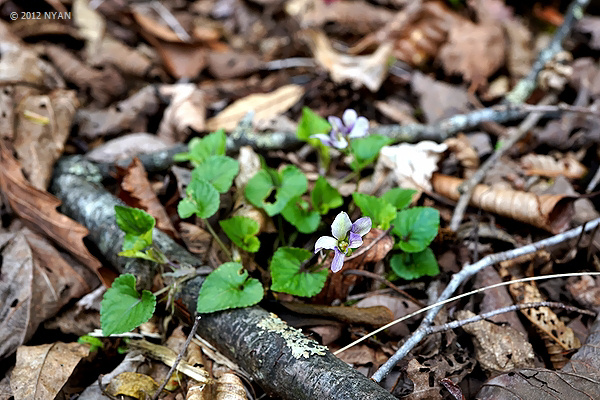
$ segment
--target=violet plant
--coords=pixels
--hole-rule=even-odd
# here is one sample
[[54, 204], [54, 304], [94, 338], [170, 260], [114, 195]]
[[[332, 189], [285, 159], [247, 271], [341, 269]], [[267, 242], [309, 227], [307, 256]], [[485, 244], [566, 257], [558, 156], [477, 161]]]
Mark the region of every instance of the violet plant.
[[359, 117], [356, 111], [352, 109], [346, 109], [341, 119], [335, 116], [329, 116], [328, 119], [332, 129], [328, 135], [322, 133], [314, 134], [309, 137], [319, 139], [325, 146], [332, 147], [339, 149], [344, 149], [348, 147], [349, 139], [353, 139], [368, 136], [369, 122], [365, 117], [361, 116]]

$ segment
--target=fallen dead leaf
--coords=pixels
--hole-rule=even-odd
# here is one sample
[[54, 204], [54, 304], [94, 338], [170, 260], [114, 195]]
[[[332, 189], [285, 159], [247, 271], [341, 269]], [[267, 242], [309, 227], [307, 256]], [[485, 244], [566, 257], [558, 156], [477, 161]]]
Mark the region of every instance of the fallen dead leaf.
[[85, 154], [85, 158], [96, 162], [115, 163], [120, 160], [131, 158], [144, 154], [165, 150], [171, 147], [163, 140], [152, 134], [146, 133], [131, 133], [109, 140]]
[[56, 342], [37, 346], [21, 346], [17, 351], [17, 357], [16, 364], [11, 375], [11, 388], [16, 399], [29, 400], [54, 400], [70, 377], [73, 371], [82, 358], [87, 357], [89, 350], [89, 346], [85, 344]]
[[16, 232], [0, 232], [0, 242], [2, 265], [2, 273], [0, 277], [0, 296], [3, 300], [0, 304], [0, 359], [9, 356], [20, 346], [33, 336], [41, 322], [53, 316], [65, 305], [73, 299], [81, 297], [90, 290], [86, 282], [62, 257], [58, 251], [43, 238], [26, 228], [22, 228]]
[[221, 52], [213, 51], [208, 54], [208, 70], [216, 79], [231, 79], [246, 76], [261, 69], [264, 65], [264, 63], [255, 53], [240, 53], [232, 51]]
[[330, 73], [332, 80], [337, 83], [341, 83], [349, 81], [356, 90], [363, 85], [373, 92], [377, 92], [387, 76], [388, 70], [389, 60], [392, 54], [393, 47], [391, 43], [385, 43], [379, 46], [375, 52], [367, 56], [357, 56], [342, 54], [334, 50], [329, 40], [323, 32], [314, 30], [307, 30], [302, 36], [307, 42], [313, 53], [315, 60]]
[[[52, 167], [58, 158], [62, 155], [65, 143], [68, 137], [78, 104], [75, 91], [58, 89], [47, 95], [28, 96], [16, 107], [15, 124], [15, 136], [13, 144], [23, 169], [27, 174], [32, 185], [37, 189], [44, 190], [48, 187], [52, 173]], [[38, 117], [34, 119], [27, 117], [34, 112]]]
[[112, 279], [116, 276], [114, 272], [106, 268], [90, 253], [83, 242], [83, 238], [88, 235], [88, 229], [64, 215], [55, 210], [62, 202], [47, 192], [35, 188], [26, 180], [21, 171], [20, 166], [6, 147], [0, 142], [0, 189], [6, 197], [11, 208], [24, 222], [41, 231], [60, 245], [71, 252], [85, 266], [93, 270], [106, 287], [110, 286]]
[[[387, 295], [371, 295], [361, 300], [354, 306], [360, 308], [366, 307], [383, 306], [390, 310], [393, 314], [393, 319], [398, 319], [418, 310], [420, 307], [412, 302], [397, 296]], [[409, 322], [413, 322], [414, 318], [404, 322], [398, 323], [387, 329], [386, 332], [395, 337], [405, 337], [409, 335], [410, 331], [407, 325]]]
[[148, 176], [140, 160], [136, 157], [123, 173], [124, 175], [121, 182], [121, 189], [126, 193], [120, 193], [119, 197], [125, 201], [129, 206], [143, 209], [156, 219], [156, 227], [177, 240], [179, 236], [168, 215], [152, 188], [151, 184], [148, 179]]
[[236, 101], [215, 116], [207, 121], [207, 128], [212, 131], [219, 129], [225, 129], [227, 132], [233, 130], [247, 113], [252, 110], [255, 112], [254, 116], [254, 120], [270, 119], [274, 116], [286, 111], [300, 100], [304, 94], [305, 90], [302, 86], [291, 84], [282, 87], [270, 93], [262, 94], [252, 94]]
[[206, 110], [203, 91], [194, 84], [186, 84], [164, 85], [159, 88], [160, 94], [166, 98], [170, 98], [170, 103], [165, 111], [157, 132], [157, 136], [166, 142], [172, 144], [181, 142], [185, 142], [188, 137], [193, 131], [202, 132], [206, 129]]
[[520, 163], [527, 175], [539, 175], [547, 177], [555, 177], [562, 175], [569, 179], [581, 179], [587, 172], [587, 168], [574, 158], [568, 156], [558, 160], [549, 155], [539, 154], [534, 154], [530, 153], [521, 158]]

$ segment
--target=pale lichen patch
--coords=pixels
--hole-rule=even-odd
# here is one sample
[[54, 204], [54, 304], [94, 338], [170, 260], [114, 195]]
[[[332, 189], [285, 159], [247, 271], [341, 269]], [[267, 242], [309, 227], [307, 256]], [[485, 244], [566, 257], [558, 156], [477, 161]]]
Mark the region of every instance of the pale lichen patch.
[[259, 322], [257, 326], [267, 332], [271, 332], [279, 334], [285, 341], [287, 345], [290, 349], [294, 358], [298, 359], [301, 357], [308, 358], [312, 355], [326, 355], [327, 347], [319, 344], [315, 341], [305, 336], [301, 330], [291, 327], [281, 320], [275, 314], [271, 313], [270, 315]]

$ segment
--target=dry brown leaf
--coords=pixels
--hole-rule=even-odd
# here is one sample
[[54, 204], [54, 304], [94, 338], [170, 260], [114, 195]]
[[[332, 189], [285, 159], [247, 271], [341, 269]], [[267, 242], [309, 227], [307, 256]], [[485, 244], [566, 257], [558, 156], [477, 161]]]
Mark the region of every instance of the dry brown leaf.
[[231, 79], [246, 76], [261, 69], [264, 65], [264, 63], [255, 53], [240, 53], [232, 51], [221, 52], [213, 51], [208, 54], [208, 70], [216, 79]]
[[300, 100], [304, 94], [305, 90], [302, 86], [291, 84], [282, 87], [270, 93], [262, 94], [252, 94], [236, 101], [223, 110], [216, 116], [207, 120], [207, 128], [212, 131], [219, 129], [224, 129], [229, 132], [234, 129], [242, 118], [251, 110], [255, 111], [254, 120], [270, 119], [274, 116], [285, 112]]
[[84, 344], [55, 342], [57, 343], [34, 346], [21, 346], [17, 351], [17, 360], [10, 379], [11, 388], [16, 399], [29, 400], [54, 400], [65, 384], [82, 358], [87, 357], [89, 353], [89, 346]]
[[367, 56], [356, 56], [338, 53], [333, 48], [329, 40], [323, 32], [314, 30], [306, 30], [303, 36], [308, 43], [311, 50], [316, 61], [329, 72], [331, 77], [334, 82], [339, 83], [350, 81], [353, 87], [357, 89], [363, 85], [373, 92], [378, 91], [387, 76], [389, 60], [392, 54], [393, 46], [389, 41], [379, 46], [375, 52]]
[[157, 65], [145, 54], [135, 49], [129, 47], [123, 43], [107, 36], [102, 42], [99, 50], [88, 58], [88, 62], [93, 66], [97, 67], [107, 65], [114, 65], [118, 70], [127, 75], [140, 78], [149, 78], [153, 80], [166, 81], [166, 75], [162, 69]]
[[47, 95], [28, 96], [16, 107], [15, 139], [13, 144], [24, 171], [26, 172], [32, 185], [38, 189], [45, 190], [48, 186], [51, 178], [53, 165], [63, 152], [65, 143], [68, 137], [78, 104], [75, 91], [58, 89]]
[[126, 193], [120, 193], [119, 197], [125, 201], [129, 206], [140, 208], [146, 211], [156, 219], [156, 227], [177, 240], [179, 236], [168, 215], [152, 188], [151, 184], [148, 179], [148, 176], [141, 161], [136, 157], [123, 173], [124, 173], [121, 183], [121, 189]]
[[216, 384], [215, 396], [215, 400], [247, 400], [246, 391], [242, 381], [238, 376], [232, 373], [224, 373], [218, 380]]
[[505, 62], [505, 41], [503, 29], [498, 25], [489, 23], [478, 25], [466, 21], [462, 24], [453, 26], [449, 31], [448, 42], [440, 49], [439, 58], [447, 74], [460, 74], [468, 81], [477, 87], [486, 83], [488, 77], [494, 73]]
[[[389, 295], [379, 295], [375, 294], [362, 299], [354, 306], [360, 308], [366, 307], [383, 306], [390, 310], [393, 314], [393, 319], [398, 319], [407, 315], [420, 309], [420, 307], [412, 302], [401, 297]], [[407, 321], [396, 324], [386, 330], [387, 333], [395, 337], [405, 337], [411, 333], [407, 325], [409, 323], [414, 322], [414, 318]]]
[[123, 78], [112, 66], [108, 65], [100, 71], [90, 67], [77, 58], [69, 51], [55, 45], [47, 45], [44, 49], [45, 53], [65, 78], [68, 81], [74, 84], [83, 92], [89, 90], [91, 98], [102, 106], [108, 105], [111, 101], [125, 93], [127, 86]]
[[[555, 234], [566, 231], [574, 214], [573, 202], [577, 197], [566, 195], [538, 195], [521, 191], [506, 189], [493, 189], [486, 185], [477, 185], [469, 203], [486, 211], [491, 212], [544, 229]], [[456, 201], [460, 196], [458, 189], [464, 180], [441, 174], [435, 173], [432, 178], [433, 190], [438, 193]]]
[[407, 376], [414, 384], [413, 392], [405, 398], [412, 400], [440, 400], [443, 398], [440, 392], [440, 390], [436, 383], [431, 384], [431, 368], [421, 364], [415, 357], [414, 359], [410, 360], [406, 369]]
[[[531, 345], [525, 335], [509, 326], [497, 325], [484, 319], [476, 322], [468, 324], [462, 326], [462, 329], [473, 337], [474, 346], [477, 360], [484, 369], [496, 372], [506, 372], [518, 368], [523, 368], [534, 367], [535, 354]], [[476, 315], [469, 311], [459, 311], [455, 313], [456, 319], [466, 319]]]
[[569, 179], [581, 179], [587, 172], [587, 168], [578, 161], [572, 157], [567, 157], [557, 160], [553, 157], [549, 155], [537, 154], [527, 154], [521, 158], [520, 163], [527, 175], [539, 175], [554, 178], [560, 175], [562, 175]]
[[412, 74], [411, 83], [412, 89], [419, 97], [419, 104], [425, 116], [428, 123], [434, 123], [446, 118], [469, 111], [471, 102], [467, 90], [463, 87], [436, 80], [418, 71]]
[[102, 14], [96, 10], [91, 8], [89, 4], [89, 0], [74, 0], [72, 6], [73, 21], [78, 28], [80, 35], [84, 37], [86, 41], [86, 52], [89, 57], [94, 55], [98, 50], [102, 41], [106, 26], [106, 22]]
[[[575, 335], [572, 329], [566, 326], [564, 322], [548, 307], [540, 307], [536, 308], [530, 308], [521, 310], [522, 314], [537, 328], [545, 335], [564, 350], [568, 351], [578, 349], [581, 345], [580, 341]], [[522, 303], [530, 303], [544, 301], [545, 300], [534, 283], [522, 283], [509, 284], [509, 290], [517, 302]]]
[[178, 43], [185, 43], [185, 41], [167, 25], [166, 25], [161, 17], [155, 14], [151, 7], [146, 4], [134, 4], [131, 8], [131, 12], [134, 19], [141, 29], [142, 29], [156, 38], [166, 41]]
[[81, 297], [90, 290], [84, 279], [65, 261], [57, 250], [44, 239], [24, 227], [13, 233], [0, 233], [0, 242], [2, 265], [2, 273], [0, 277], [0, 296], [3, 300], [0, 304], [0, 359], [10, 355], [33, 336], [41, 322], [53, 316], [65, 305], [73, 299]]
[[358, 345], [350, 348], [339, 354], [337, 357], [343, 361], [354, 366], [359, 365], [372, 364], [376, 364], [375, 350], [366, 345]]
[[181, 142], [185, 142], [188, 137], [193, 131], [202, 132], [206, 129], [206, 112], [204, 92], [195, 85], [195, 84], [186, 84], [164, 85], [159, 88], [160, 95], [170, 99], [170, 103], [165, 111], [157, 132], [157, 136], [166, 142], [172, 144]]
[[460, 132], [456, 137], [445, 140], [444, 143], [448, 146], [448, 150], [455, 156], [465, 170], [465, 174], [468, 178], [479, 166], [479, 158], [476, 150], [472, 147], [468, 138]]
[[323, 0], [291, 0], [286, 3], [285, 8], [286, 12], [297, 20], [303, 29], [310, 28], [319, 28], [328, 23], [334, 23], [336, 27], [343, 29], [345, 27], [350, 28], [355, 34], [363, 34], [372, 32], [388, 22], [393, 18], [394, 13], [386, 8], [374, 6], [368, 3], [359, 1], [338, 1], [327, 3]]
[[133, 397], [140, 400], [143, 400], [153, 395], [159, 387], [158, 383], [148, 375], [132, 372], [123, 372], [112, 379], [105, 389], [110, 395], [114, 396], [123, 395]]
[[506, 53], [506, 63], [512, 79], [520, 79], [529, 73], [534, 56], [534, 46], [532, 46], [532, 31], [527, 27], [519, 19], [511, 18], [502, 21], [507, 40]]
[[210, 247], [212, 237], [210, 233], [196, 225], [185, 222], [181, 222], [179, 225], [182, 239], [190, 252], [203, 256], [206, 254]]
[[62, 202], [47, 192], [39, 190], [28, 183], [21, 171], [20, 166], [5, 146], [0, 141], [0, 189], [6, 197], [11, 208], [25, 223], [42, 232], [64, 248], [71, 252], [83, 265], [93, 270], [105, 286], [109, 287], [115, 275], [111, 270], [104, 268], [100, 262], [90, 253], [83, 242], [83, 238], [88, 235], [88, 229], [64, 215], [55, 210]]
[[104, 110], [86, 109], [79, 109], [76, 116], [76, 121], [79, 125], [79, 135], [89, 139], [93, 139], [99, 136], [105, 136], [114, 135], [124, 132], [147, 132], [148, 117], [155, 114], [158, 110], [161, 103], [156, 94], [154, 86], [148, 85], [128, 98]]

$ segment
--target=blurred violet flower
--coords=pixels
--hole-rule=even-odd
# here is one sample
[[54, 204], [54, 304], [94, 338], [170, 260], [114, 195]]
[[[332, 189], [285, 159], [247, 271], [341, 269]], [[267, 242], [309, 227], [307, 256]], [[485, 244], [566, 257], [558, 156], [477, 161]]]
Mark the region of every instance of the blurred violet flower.
[[331, 265], [331, 269], [334, 273], [339, 271], [342, 268], [345, 256], [349, 253], [350, 249], [358, 248], [363, 242], [362, 237], [370, 231], [373, 223], [369, 217], [364, 217], [357, 219], [353, 224], [346, 212], [341, 212], [334, 220], [332, 226], [332, 231], [333, 237], [329, 236], [323, 236], [318, 239], [315, 244], [315, 253], [323, 249], [335, 250], [333, 261]]
[[325, 145], [329, 147], [334, 147], [338, 149], [345, 149], [348, 145], [348, 139], [359, 138], [367, 135], [369, 126], [369, 122], [366, 117], [361, 116], [359, 117], [356, 111], [352, 109], [347, 109], [344, 113], [341, 119], [334, 116], [327, 117], [332, 129], [329, 135], [321, 134], [323, 133], [311, 135], [311, 138], [317, 138]]

